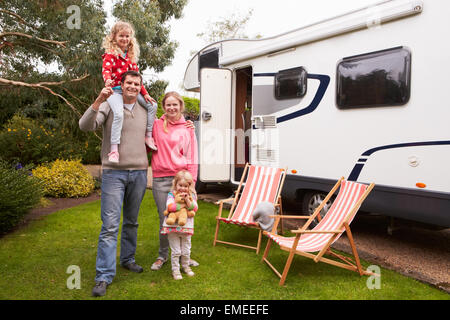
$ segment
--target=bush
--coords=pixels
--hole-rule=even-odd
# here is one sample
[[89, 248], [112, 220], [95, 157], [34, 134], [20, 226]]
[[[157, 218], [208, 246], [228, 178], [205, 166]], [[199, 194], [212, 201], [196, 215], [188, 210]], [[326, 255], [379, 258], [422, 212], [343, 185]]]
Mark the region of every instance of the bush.
[[43, 190], [39, 180], [29, 174], [28, 168], [21, 168], [18, 165], [16, 168], [8, 167], [4, 162], [0, 162], [0, 234], [6, 233], [19, 223], [27, 212], [38, 204], [43, 195]]
[[2, 150], [2, 155], [3, 159], [9, 162], [21, 162], [27, 164], [33, 163], [38, 164], [53, 161], [59, 158], [70, 159], [77, 159], [81, 158], [84, 148], [72, 140], [66, 129], [58, 129], [55, 127], [45, 127], [36, 121], [19, 115], [14, 115], [6, 124], [0, 134], [0, 150]]
[[[184, 96], [183, 95], [183, 99], [185, 104], [185, 110], [184, 114], [185, 118], [193, 121], [198, 120], [199, 116], [199, 106], [200, 100], [196, 98], [192, 98]], [[158, 100], [157, 118], [158, 117], [159, 119], [164, 113], [163, 109], [162, 108], [162, 100], [164, 96], [165, 95], [161, 95]]]
[[193, 121], [198, 120], [199, 116], [199, 103], [200, 103], [199, 99], [187, 97], [183, 97], [185, 104], [185, 117]]
[[74, 161], [72, 160], [59, 160], [59, 159], [48, 165], [42, 165], [33, 170], [32, 172], [34, 176], [41, 180], [44, 188], [44, 195], [52, 197], [84, 197], [89, 195], [93, 191], [95, 186], [93, 177], [83, 166], [79, 160]]

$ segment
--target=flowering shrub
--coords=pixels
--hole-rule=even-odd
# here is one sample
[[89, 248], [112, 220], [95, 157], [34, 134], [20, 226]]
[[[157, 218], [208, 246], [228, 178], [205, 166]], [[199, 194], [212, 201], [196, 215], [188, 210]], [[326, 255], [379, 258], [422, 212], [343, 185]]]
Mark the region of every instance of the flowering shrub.
[[11, 167], [0, 160], [0, 235], [10, 230], [19, 223], [27, 212], [38, 204], [43, 194], [43, 190], [38, 179], [30, 175], [27, 167], [23, 168], [21, 164], [17, 164], [15, 167]]
[[44, 193], [46, 196], [57, 197], [84, 197], [89, 195], [94, 189], [94, 180], [91, 174], [83, 166], [79, 160], [59, 160], [59, 159], [48, 165], [42, 165], [33, 170], [32, 172], [35, 177], [41, 180], [44, 188]]
[[19, 115], [15, 115], [4, 127], [0, 134], [0, 150], [2, 150], [2, 156], [4, 160], [11, 162], [15, 161], [27, 164], [33, 163], [38, 164], [53, 161], [59, 158], [70, 159], [79, 159], [84, 148], [72, 141], [66, 129], [47, 128], [39, 124], [34, 120]]

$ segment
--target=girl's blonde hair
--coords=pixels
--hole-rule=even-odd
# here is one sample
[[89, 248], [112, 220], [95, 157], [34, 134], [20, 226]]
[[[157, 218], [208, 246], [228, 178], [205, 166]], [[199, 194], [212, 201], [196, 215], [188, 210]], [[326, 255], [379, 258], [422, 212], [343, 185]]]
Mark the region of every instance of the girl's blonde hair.
[[117, 21], [113, 26], [109, 34], [104, 38], [102, 46], [105, 50], [106, 53], [115, 54], [123, 54], [122, 50], [120, 49], [115, 40], [118, 33], [123, 30], [129, 29], [131, 34], [130, 37], [130, 41], [129, 46], [127, 51], [129, 59], [134, 63], [137, 63], [139, 57], [140, 51], [139, 46], [135, 37], [135, 32], [133, 27], [130, 23], [122, 21]]
[[192, 176], [190, 172], [185, 170], [181, 170], [175, 175], [173, 180], [172, 182], [172, 186], [171, 190], [175, 191], [176, 190], [176, 186], [179, 181], [183, 180], [187, 183], [189, 184], [189, 192], [192, 194], [196, 195], [195, 184]]
[[[178, 93], [174, 91], [170, 91], [172, 92], [167, 92], [164, 96], [162, 100], [162, 106], [164, 110], [165, 104], [165, 100], [166, 102], [167, 98], [172, 97], [176, 98], [179, 101], [180, 105], [180, 111], [182, 114], [185, 110], [185, 106], [184, 101], [181, 95]], [[163, 126], [164, 132], [168, 133], [167, 126], [168, 121], [166, 117], [164, 119]]]

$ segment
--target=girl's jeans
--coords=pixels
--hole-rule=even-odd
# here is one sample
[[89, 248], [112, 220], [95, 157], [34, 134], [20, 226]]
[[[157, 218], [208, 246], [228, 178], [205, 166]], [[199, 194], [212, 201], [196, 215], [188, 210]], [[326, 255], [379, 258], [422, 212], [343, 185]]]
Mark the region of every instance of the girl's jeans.
[[167, 177], [153, 177], [152, 184], [152, 191], [154, 199], [156, 204], [159, 217], [159, 238], [160, 242], [158, 255], [158, 259], [163, 261], [167, 261], [169, 253], [169, 243], [167, 234], [161, 234], [161, 229], [165, 218], [164, 214], [164, 210], [166, 210], [167, 198], [172, 186], [173, 176], [169, 176]]
[[[121, 89], [113, 89], [114, 93], [107, 100], [108, 103], [114, 115], [111, 130], [111, 144], [120, 144], [121, 133], [122, 129], [123, 121], [123, 98]], [[137, 99], [140, 105], [147, 109], [147, 132], [152, 132], [153, 125], [155, 117], [157, 110], [157, 104], [147, 103], [140, 92]]]

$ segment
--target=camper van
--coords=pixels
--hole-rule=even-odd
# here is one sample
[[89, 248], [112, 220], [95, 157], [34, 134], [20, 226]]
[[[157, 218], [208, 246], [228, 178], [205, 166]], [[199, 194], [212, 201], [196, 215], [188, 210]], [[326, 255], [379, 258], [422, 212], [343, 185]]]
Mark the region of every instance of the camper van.
[[374, 182], [376, 186], [361, 209], [368, 212], [450, 228], [450, 66], [450, 41], [447, 36], [450, 26], [450, 0], [390, 0], [344, 14], [270, 38], [257, 40], [226, 40], [210, 44], [198, 52], [188, 64], [184, 79], [185, 90], [200, 92], [200, 118], [198, 127], [199, 155], [199, 181], [239, 183], [245, 163], [287, 168], [287, 174], [282, 197], [302, 202], [298, 212], [311, 212], [321, 201], [340, 177], [364, 183]]

